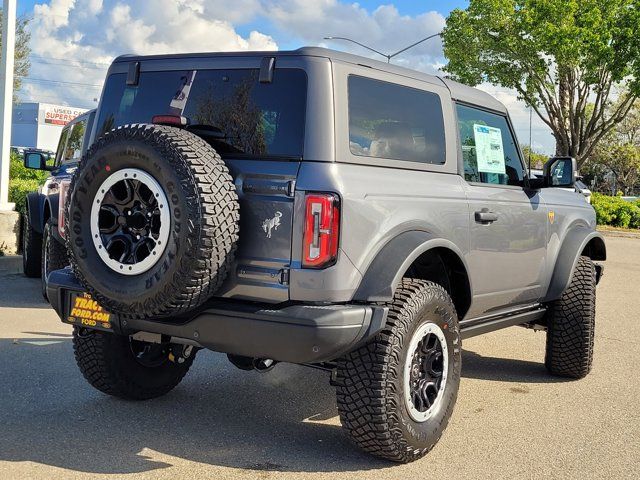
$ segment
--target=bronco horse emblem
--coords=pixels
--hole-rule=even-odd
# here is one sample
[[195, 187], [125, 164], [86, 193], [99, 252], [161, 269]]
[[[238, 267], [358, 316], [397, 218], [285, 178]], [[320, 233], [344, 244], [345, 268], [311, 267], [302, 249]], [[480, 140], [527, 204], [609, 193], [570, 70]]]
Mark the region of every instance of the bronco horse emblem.
[[262, 224], [262, 227], [266, 234], [267, 238], [271, 238], [272, 230], [276, 230], [280, 225], [280, 218], [282, 217], [282, 213], [280, 211], [276, 211], [273, 218], [265, 219]]

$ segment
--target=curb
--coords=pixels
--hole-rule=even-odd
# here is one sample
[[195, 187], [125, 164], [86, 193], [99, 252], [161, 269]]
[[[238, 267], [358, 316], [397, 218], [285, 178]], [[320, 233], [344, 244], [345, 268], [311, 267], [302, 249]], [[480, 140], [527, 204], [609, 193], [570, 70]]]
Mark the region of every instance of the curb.
[[597, 229], [597, 231], [605, 236], [611, 237], [628, 238], [640, 239], [640, 232], [628, 231], [624, 231], [604, 229]]
[[22, 255], [6, 255], [0, 257], [0, 273], [5, 274], [15, 274], [22, 273]]

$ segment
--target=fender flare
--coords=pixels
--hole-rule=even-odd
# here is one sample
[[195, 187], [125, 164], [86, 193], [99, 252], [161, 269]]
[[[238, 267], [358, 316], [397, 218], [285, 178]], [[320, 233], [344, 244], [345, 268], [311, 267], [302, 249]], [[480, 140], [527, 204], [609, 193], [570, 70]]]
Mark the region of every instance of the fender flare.
[[606, 249], [603, 236], [599, 233], [581, 226], [572, 229], [566, 234], [559, 251], [547, 293], [542, 302], [553, 301], [559, 299], [564, 291], [568, 288], [579, 258], [587, 246], [591, 243], [595, 246], [591, 254], [592, 260], [606, 260]]
[[[48, 198], [45, 201], [45, 209], [48, 207], [50, 211], [50, 218], [52, 219], [52, 223], [57, 226], [58, 222], [59, 198], [59, 194], [56, 193], [46, 197]], [[44, 212], [43, 217], [44, 219]]]
[[457, 246], [451, 241], [437, 237], [433, 234], [425, 231], [412, 230], [402, 233], [395, 237], [382, 247], [367, 269], [353, 298], [354, 301], [371, 302], [377, 302], [390, 301], [393, 297], [403, 275], [420, 255], [433, 248], [444, 247], [454, 252], [460, 259], [468, 273], [468, 270], [464, 256]]
[[31, 192], [26, 195], [26, 213], [29, 217], [31, 227], [38, 233], [42, 234], [43, 230], [43, 209], [42, 207], [44, 203], [43, 200], [44, 196], [37, 192]]

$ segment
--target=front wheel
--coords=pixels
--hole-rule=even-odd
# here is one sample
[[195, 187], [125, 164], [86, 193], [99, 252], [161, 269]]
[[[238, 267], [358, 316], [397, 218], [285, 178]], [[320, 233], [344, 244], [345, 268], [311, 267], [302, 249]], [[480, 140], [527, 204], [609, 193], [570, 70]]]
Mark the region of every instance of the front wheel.
[[584, 377], [590, 372], [593, 358], [595, 323], [596, 274], [594, 264], [590, 258], [581, 256], [578, 260], [570, 285], [562, 295], [560, 299], [551, 303], [547, 315], [547, 335], [545, 364], [547, 369], [551, 374], [579, 379]]
[[403, 463], [414, 461], [429, 452], [438, 441], [447, 425], [454, 407], [460, 382], [461, 362], [461, 342], [456, 310], [450, 297], [441, 286], [424, 280], [404, 279], [391, 303], [386, 327], [369, 342], [338, 361], [336, 382], [338, 408], [343, 427], [356, 445], [375, 456]]
[[75, 327], [73, 333], [73, 345], [76, 362], [86, 380], [95, 388], [107, 394], [129, 400], [146, 400], [164, 395], [178, 385], [191, 366], [195, 357], [196, 349], [170, 344], [156, 344], [138, 341], [130, 337]]

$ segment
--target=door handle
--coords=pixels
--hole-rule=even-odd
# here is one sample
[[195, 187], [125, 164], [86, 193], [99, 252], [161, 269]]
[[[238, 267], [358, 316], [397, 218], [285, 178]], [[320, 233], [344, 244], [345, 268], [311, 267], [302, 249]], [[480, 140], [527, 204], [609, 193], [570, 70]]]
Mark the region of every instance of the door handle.
[[482, 224], [489, 224], [494, 222], [498, 220], [498, 216], [495, 212], [491, 212], [487, 208], [475, 212], [475, 221]]

